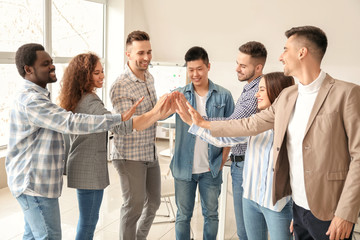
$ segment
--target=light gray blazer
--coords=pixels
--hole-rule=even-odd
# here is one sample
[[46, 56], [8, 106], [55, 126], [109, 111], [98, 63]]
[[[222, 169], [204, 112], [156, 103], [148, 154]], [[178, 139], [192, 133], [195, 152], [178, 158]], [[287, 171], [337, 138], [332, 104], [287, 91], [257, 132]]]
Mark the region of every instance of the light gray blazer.
[[[101, 132], [103, 133], [98, 133], [82, 135], [70, 135], [70, 147], [66, 166], [68, 183], [68, 187], [80, 189], [103, 189], [109, 185], [109, 180], [107, 158], [107, 132]], [[104, 105], [100, 98], [95, 93], [91, 93], [83, 96], [79, 102], [75, 110], [75, 113], [84, 113], [94, 115], [112, 114], [104, 106]]]

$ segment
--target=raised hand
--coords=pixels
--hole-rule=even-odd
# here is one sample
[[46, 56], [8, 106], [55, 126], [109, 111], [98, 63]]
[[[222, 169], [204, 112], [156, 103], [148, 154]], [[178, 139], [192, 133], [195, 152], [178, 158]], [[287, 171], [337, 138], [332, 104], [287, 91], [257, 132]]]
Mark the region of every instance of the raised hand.
[[188, 108], [186, 104], [188, 102], [183, 94], [179, 93], [176, 96], [175, 100], [176, 102], [176, 111], [179, 115], [182, 120], [189, 125], [193, 124], [192, 123], [192, 119], [190, 114], [189, 113]]
[[170, 108], [171, 107], [169, 102], [170, 100], [169, 95], [171, 94], [165, 94], [160, 97], [160, 98], [157, 102], [152, 111], [153, 111], [158, 114], [162, 116], [163, 114], [167, 112]]
[[191, 103], [186, 102], [186, 104], [188, 108], [188, 112], [190, 113], [192, 120], [193, 124], [194, 124], [207, 129], [210, 129], [210, 122], [203, 119], [203, 117], [189, 104]]
[[144, 96], [142, 97], [136, 101], [132, 107], [128, 110], [126, 111], [121, 114], [122, 120], [122, 121], [126, 121], [130, 119], [135, 112], [138, 105], [143, 101], [144, 97]]

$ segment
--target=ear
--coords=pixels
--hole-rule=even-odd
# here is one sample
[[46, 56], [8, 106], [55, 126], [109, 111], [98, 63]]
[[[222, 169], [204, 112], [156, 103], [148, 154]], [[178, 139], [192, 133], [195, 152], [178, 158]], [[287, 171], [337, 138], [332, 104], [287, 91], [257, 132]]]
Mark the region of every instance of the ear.
[[262, 72], [263, 68], [263, 65], [261, 64], [257, 64], [255, 68], [255, 71], [258, 72]]
[[130, 52], [126, 51], [125, 54], [127, 57], [128, 58], [130, 58]]
[[298, 56], [299, 60], [302, 60], [308, 53], [308, 49], [305, 47], [301, 47], [303, 48], [300, 48], [298, 52]]
[[26, 65], [25, 64], [24, 69], [27, 75], [28, 74], [32, 74], [33, 72], [33, 67]]
[[210, 71], [211, 64], [209, 62], [207, 67], [208, 69], [208, 71]]

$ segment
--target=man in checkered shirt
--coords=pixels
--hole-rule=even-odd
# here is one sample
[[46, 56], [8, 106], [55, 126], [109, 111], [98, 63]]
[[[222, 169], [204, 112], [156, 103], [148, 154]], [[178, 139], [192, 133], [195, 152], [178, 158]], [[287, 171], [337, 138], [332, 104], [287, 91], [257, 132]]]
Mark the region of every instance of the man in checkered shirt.
[[[239, 82], [247, 82], [235, 106], [233, 114], [228, 119], [238, 119], [250, 117], [251, 115], [256, 113], [257, 109], [257, 99], [255, 96], [258, 90], [258, 86], [263, 73], [262, 73], [265, 63], [267, 55], [267, 50], [261, 42], [251, 41], [240, 46], [236, 61], [237, 65], [236, 70]], [[231, 168], [232, 184], [234, 203], [234, 209], [236, 221], [238, 238], [242, 240], [247, 240], [247, 237], [244, 224], [242, 200], [243, 190], [242, 185], [243, 179], [244, 157], [247, 146], [246, 142], [245, 144], [239, 144], [231, 148], [231, 153], [230, 158], [232, 162]]]
[[[160, 169], [156, 152], [155, 144], [156, 124], [154, 124], [147, 129], [124, 136], [115, 134], [114, 139], [114, 147], [112, 150], [112, 163], [119, 173], [122, 192], [123, 202], [120, 215], [120, 239], [140, 240], [146, 238], [155, 216], [155, 214], [160, 205], [161, 189]], [[152, 58], [152, 52], [149, 35], [141, 31], [134, 31], [128, 35], [126, 43], [126, 54], [128, 61], [124, 71], [116, 80], [110, 90], [110, 96], [113, 107], [116, 113], [121, 113], [130, 108], [137, 99], [144, 96], [144, 99], [137, 109], [134, 115], [139, 115], [152, 109], [156, 103], [156, 94], [154, 86], [154, 80], [151, 74], [147, 70]]]

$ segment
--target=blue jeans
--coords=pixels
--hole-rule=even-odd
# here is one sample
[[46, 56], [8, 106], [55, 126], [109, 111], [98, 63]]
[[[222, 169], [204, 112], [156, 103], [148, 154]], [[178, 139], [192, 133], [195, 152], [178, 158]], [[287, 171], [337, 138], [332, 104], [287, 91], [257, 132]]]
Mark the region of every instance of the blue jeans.
[[177, 211], [176, 224], [175, 222], [176, 239], [181, 240], [186, 240], [190, 239], [190, 223], [194, 207], [196, 188], [198, 183], [199, 187], [203, 217], [204, 215], [203, 239], [208, 240], [215, 240], [217, 235], [218, 227], [218, 198], [220, 194], [222, 181], [222, 172], [220, 172], [216, 178], [213, 178], [211, 172], [205, 172], [207, 173], [193, 174], [191, 181], [175, 180], [175, 197], [178, 210]]
[[250, 240], [268, 240], [268, 231], [270, 235], [270, 239], [283, 240], [289, 240], [293, 238], [290, 232], [289, 228], [292, 218], [292, 201], [289, 201], [284, 207], [281, 212], [277, 212], [261, 206], [254, 201], [244, 198], [243, 199], [243, 206], [245, 223], [246, 231]]
[[76, 240], [88, 240], [93, 239], [94, 233], [99, 216], [99, 212], [103, 196], [104, 189], [98, 190], [77, 189], [77, 194], [79, 209], [79, 219], [78, 223], [77, 228]]
[[240, 240], [248, 240], [246, 232], [243, 214], [243, 206], [242, 202], [243, 196], [243, 189], [242, 185], [243, 181], [243, 175], [244, 161], [242, 162], [233, 162], [231, 166], [232, 185], [233, 195], [234, 209], [236, 222], [237, 230], [237, 234]]
[[24, 214], [25, 225], [25, 229], [23, 237], [23, 240], [34, 240], [32, 239], [41, 240], [46, 239], [57, 240], [61, 240], [61, 229], [60, 214], [58, 198], [49, 198], [32, 196], [21, 194], [17, 199], [21, 207]]

